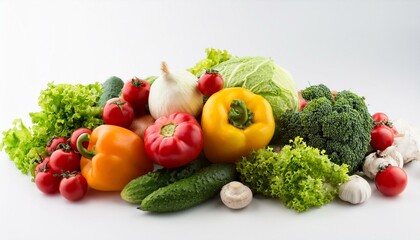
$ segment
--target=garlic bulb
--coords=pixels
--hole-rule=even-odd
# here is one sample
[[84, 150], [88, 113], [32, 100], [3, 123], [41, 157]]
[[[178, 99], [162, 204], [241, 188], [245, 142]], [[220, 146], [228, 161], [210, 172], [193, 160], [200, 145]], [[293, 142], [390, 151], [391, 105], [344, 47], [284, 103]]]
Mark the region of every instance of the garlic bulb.
[[251, 203], [253, 196], [252, 192], [249, 187], [248, 187], [240, 182], [236, 181], [233, 181], [223, 186], [221, 190], [220, 195], [222, 202], [228, 207], [232, 209], [240, 209], [245, 207]]
[[357, 204], [362, 203], [369, 199], [371, 196], [371, 188], [368, 182], [363, 178], [357, 175], [351, 175], [349, 181], [340, 185], [339, 190], [339, 198], [343, 200], [344, 201], [349, 202], [353, 204]]
[[365, 175], [371, 179], [374, 179], [379, 170], [383, 167], [388, 165], [397, 166], [402, 168], [404, 164], [403, 158], [401, 154], [397, 151], [396, 150], [395, 146], [390, 146], [383, 151], [379, 151], [369, 154], [365, 159], [363, 167], [363, 171]]
[[151, 86], [149, 96], [149, 101], [148, 101], [150, 113], [154, 119], [158, 119], [160, 117], [169, 115], [176, 112], [185, 112], [196, 116], [201, 112], [203, 105], [203, 97], [198, 88], [197, 77], [185, 70], [170, 71], [166, 63], [162, 61], [161, 69], [162, 73], [161, 76], [156, 79]]
[[420, 133], [419, 129], [409, 125], [408, 123], [401, 119], [392, 122], [394, 127], [398, 132], [399, 135], [395, 136], [393, 146], [395, 146], [397, 151], [403, 156], [404, 164], [411, 162], [413, 160], [420, 160]]

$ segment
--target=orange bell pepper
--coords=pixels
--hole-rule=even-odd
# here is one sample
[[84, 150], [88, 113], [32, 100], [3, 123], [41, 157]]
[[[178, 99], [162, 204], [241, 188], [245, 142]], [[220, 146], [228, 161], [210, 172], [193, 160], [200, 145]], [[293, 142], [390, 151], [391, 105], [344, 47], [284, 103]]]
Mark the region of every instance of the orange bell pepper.
[[[78, 150], [82, 156], [80, 163], [82, 175], [85, 177], [90, 187], [97, 190], [106, 191], [121, 191], [129, 181], [137, 177], [145, 174], [153, 170], [153, 162], [147, 156], [144, 147], [143, 140], [136, 134], [128, 129], [112, 125], [101, 125], [93, 130], [91, 135], [86, 133], [79, 136], [77, 142], [77, 146]], [[82, 143], [87, 141], [90, 141], [86, 150]]]

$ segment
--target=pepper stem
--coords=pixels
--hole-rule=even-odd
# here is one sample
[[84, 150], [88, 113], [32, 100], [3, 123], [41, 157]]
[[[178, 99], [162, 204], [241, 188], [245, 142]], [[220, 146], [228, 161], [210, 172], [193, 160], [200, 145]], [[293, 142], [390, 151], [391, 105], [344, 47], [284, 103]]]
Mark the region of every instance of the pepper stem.
[[91, 159], [95, 156], [96, 152], [94, 151], [90, 151], [83, 146], [83, 145], [84, 142], [88, 142], [90, 139], [90, 135], [87, 133], [82, 133], [78, 138], [76, 143], [78, 152], [84, 157], [88, 159]]
[[161, 129], [160, 134], [164, 136], [165, 137], [172, 137], [174, 135], [176, 127], [176, 125], [172, 123], [171, 123], [164, 125]]
[[230, 107], [230, 109], [228, 113], [228, 115], [229, 123], [236, 127], [240, 129], [244, 129], [253, 123], [253, 112], [248, 109], [244, 101], [240, 99], [235, 99], [231, 102]]

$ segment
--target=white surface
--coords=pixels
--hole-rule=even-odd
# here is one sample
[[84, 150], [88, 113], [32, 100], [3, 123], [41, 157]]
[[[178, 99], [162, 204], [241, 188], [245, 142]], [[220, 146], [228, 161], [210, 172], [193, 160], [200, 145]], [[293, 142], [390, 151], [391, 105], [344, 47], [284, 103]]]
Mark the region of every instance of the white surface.
[[[187, 68], [192, 66], [205, 55], [204, 49], [208, 47], [227, 49], [231, 54], [240, 56], [253, 55], [272, 57], [277, 63], [291, 72], [300, 89], [312, 84], [322, 83], [337, 90], [350, 89], [366, 97], [371, 112], [384, 111], [392, 118], [403, 118], [420, 128], [418, 104], [420, 100], [420, 1], [239, 1], [178, 1], [162, 0], [150, 1], [118, 0], [88, 1], [24, 1], [0, 0], [0, 131], [8, 129], [15, 118], [28, 119], [27, 113], [37, 110], [37, 96], [49, 81], [72, 83], [102, 81], [113, 74], [127, 80], [134, 75], [143, 77], [158, 73], [160, 60], [164, 60], [174, 67]], [[355, 206], [336, 201], [321, 208], [298, 214], [286, 208], [278, 201], [257, 198], [248, 208], [241, 211], [230, 211], [214, 200], [192, 209], [173, 214], [161, 215], [147, 214], [122, 201], [117, 194], [91, 193], [82, 201], [76, 204], [68, 202], [58, 195], [52, 197], [41, 194], [27, 176], [20, 174], [4, 152], [0, 154], [0, 239], [219, 239], [245, 238], [252, 239], [418, 239], [418, 221], [420, 214], [420, 163], [414, 162], [406, 168], [409, 178], [408, 189], [398, 198], [384, 198], [373, 188], [372, 198], [364, 204]]]

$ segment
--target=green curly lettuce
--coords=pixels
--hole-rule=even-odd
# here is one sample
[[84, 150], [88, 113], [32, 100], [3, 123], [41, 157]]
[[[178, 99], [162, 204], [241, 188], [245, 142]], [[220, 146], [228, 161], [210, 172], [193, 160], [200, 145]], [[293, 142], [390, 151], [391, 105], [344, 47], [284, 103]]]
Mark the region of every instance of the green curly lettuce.
[[32, 122], [32, 127], [25, 126], [21, 119], [16, 119], [13, 123], [13, 127], [3, 132], [3, 137], [0, 146], [0, 150], [4, 149], [19, 170], [24, 174], [34, 174], [34, 168], [36, 164], [34, 160], [46, 155], [46, 145], [49, 140], [54, 137], [59, 136], [69, 137], [72, 132], [77, 128], [84, 127], [92, 129], [103, 123], [101, 115], [102, 109], [97, 106], [97, 102], [102, 92], [102, 85], [98, 83], [84, 85], [80, 84], [55, 84], [51, 81], [46, 89], [42, 90], [38, 100], [38, 104], [41, 109], [39, 112], [33, 112], [29, 114]]
[[189, 71], [193, 74], [198, 77], [202, 75], [205, 71], [206, 69], [210, 69], [219, 64], [228, 60], [232, 57], [227, 51], [228, 50], [222, 50], [211, 48], [206, 48], [205, 50], [206, 54], [206, 58], [205, 58], [201, 60], [193, 67], [187, 70]]
[[43, 146], [38, 146], [37, 141], [35, 141], [34, 136], [32, 130], [28, 127], [24, 125], [22, 119], [15, 119], [13, 122], [13, 127], [8, 130], [3, 132], [3, 138], [0, 144], [0, 149], [4, 149], [8, 155], [10, 160], [12, 160], [17, 168], [24, 174], [32, 173], [34, 166], [34, 159], [38, 159], [44, 155], [45, 147], [45, 142]]
[[348, 166], [345, 164], [339, 165], [331, 162], [324, 150], [320, 150], [309, 146], [300, 137], [296, 137], [289, 145], [285, 145], [278, 153], [269, 147], [253, 151], [249, 157], [245, 157], [237, 162], [237, 168], [241, 181], [248, 186], [255, 192], [271, 198], [281, 199], [285, 206], [300, 212], [306, 211], [312, 207], [318, 207], [330, 202], [337, 196], [339, 185], [349, 180], [348, 171]]

